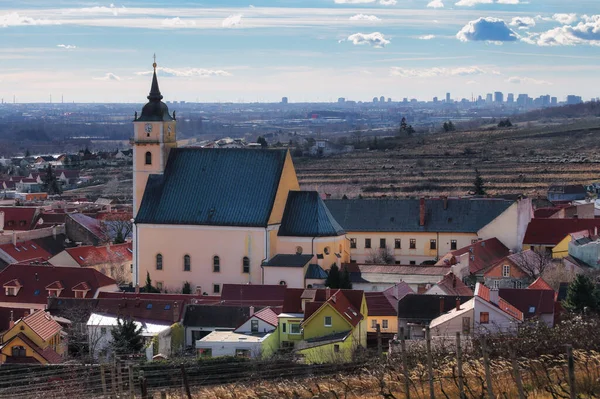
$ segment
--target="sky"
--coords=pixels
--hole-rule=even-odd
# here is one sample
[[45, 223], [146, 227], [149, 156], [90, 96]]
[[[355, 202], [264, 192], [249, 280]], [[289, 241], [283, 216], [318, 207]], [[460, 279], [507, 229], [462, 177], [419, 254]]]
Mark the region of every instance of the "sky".
[[586, 100], [600, 96], [600, 0], [197, 0], [162, 0], [99, 2], [80, 0], [0, 0], [0, 97], [8, 102], [49, 102], [52, 95], [53, 102], [144, 102], [149, 90], [153, 58], [155, 53], [161, 90], [166, 100], [212, 102], [274, 102], [287, 95], [290, 102], [329, 102], [341, 97], [357, 101], [369, 101], [374, 97], [432, 99], [435, 95], [443, 99], [447, 91], [456, 100], [498, 91], [535, 96], [550, 94], [562, 100], [569, 94], [581, 95]]

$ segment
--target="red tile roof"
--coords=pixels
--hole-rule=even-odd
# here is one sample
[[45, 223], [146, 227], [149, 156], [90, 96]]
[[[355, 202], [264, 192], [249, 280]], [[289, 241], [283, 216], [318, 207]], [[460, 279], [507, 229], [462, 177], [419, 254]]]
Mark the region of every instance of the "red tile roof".
[[276, 327], [278, 324], [278, 319], [277, 317], [279, 313], [269, 307], [267, 307], [257, 312], [252, 316], [254, 316], [263, 321], [271, 325]]
[[[501, 288], [499, 291], [500, 298], [511, 304], [521, 312], [527, 318], [538, 316], [542, 314], [553, 314], [555, 305], [555, 294], [553, 290], [543, 289], [507, 289]], [[533, 309], [533, 313], [529, 311]]]
[[503, 299], [499, 297], [497, 305], [493, 303], [490, 298], [490, 289], [482, 284], [481, 283], [477, 283], [475, 291], [475, 295], [479, 297], [489, 303], [496, 306], [502, 310], [506, 313], [514, 317], [519, 320], [523, 321], [523, 316], [522, 312], [512, 305]]
[[29, 261], [32, 260], [49, 260], [53, 255], [41, 247], [33, 241], [25, 241], [23, 242], [18, 242], [16, 246], [11, 243], [7, 244], [0, 245], [0, 251], [2, 251], [9, 255], [12, 258], [16, 260], [16, 263]]
[[59, 281], [64, 288], [60, 294], [60, 298], [71, 298], [75, 297], [75, 293], [71, 288], [82, 282], [86, 282], [90, 286], [91, 290], [88, 294], [91, 298], [99, 288], [111, 286], [115, 285], [115, 281], [92, 268], [68, 267], [57, 267], [46, 265], [13, 264], [5, 268], [0, 274], [0, 284], [3, 285], [10, 281], [18, 278], [22, 285], [21, 288], [16, 296], [7, 296], [5, 290], [0, 290], [0, 302], [5, 302], [27, 304], [38, 304], [44, 308], [47, 302], [47, 297], [46, 286]]
[[315, 293], [315, 301], [305, 303], [304, 321], [308, 320], [311, 316], [327, 303], [328, 305], [333, 307], [339, 313], [350, 323], [354, 326], [364, 318], [360, 311], [363, 295], [363, 291], [357, 290], [349, 290], [333, 289], [329, 290], [330, 297], [327, 299], [327, 289], [317, 289]]
[[35, 228], [39, 212], [39, 208], [35, 207], [26, 207], [16, 206], [14, 207], [0, 207], [0, 212], [4, 212], [4, 230], [10, 230], [23, 231], [32, 230]]
[[510, 251], [505, 245], [496, 238], [490, 238], [492, 239], [483, 240], [451, 252], [440, 260], [437, 264], [440, 265], [452, 265], [457, 263], [461, 255], [469, 253], [469, 270], [472, 275], [496, 263], [501, 259], [509, 255]]
[[182, 301], [186, 304], [197, 303], [217, 303], [221, 302], [221, 297], [217, 296], [210, 296], [186, 294], [151, 293], [118, 292], [100, 292], [97, 298], [104, 299], [134, 299], [138, 298], [142, 300], [178, 300]]
[[95, 247], [96, 246], [86, 246], [67, 248], [64, 250], [81, 266], [90, 266], [108, 263], [117, 263], [132, 262], [132, 243], [122, 243], [124, 244], [119, 244], [107, 246], [107, 245]]
[[449, 272], [436, 285], [442, 289], [446, 295], [467, 296], [473, 296], [473, 291], [458, 278], [451, 272]]
[[154, 321], [170, 323], [174, 323], [182, 320], [184, 312], [185, 304], [183, 300], [166, 300], [145, 298], [133, 299], [129, 298], [123, 299], [101, 299], [97, 300], [97, 305], [93, 312], [121, 317], [126, 317], [141, 321]]
[[88, 216], [81, 213], [71, 213], [66, 216], [71, 219], [89, 231], [102, 241], [107, 240], [107, 234], [100, 221]]
[[51, 315], [42, 310], [38, 310], [20, 320], [24, 323], [44, 341], [49, 339], [60, 332], [62, 329], [60, 325], [53, 319]]
[[397, 316], [397, 310], [383, 292], [366, 292], [365, 297], [367, 304], [368, 312], [369, 316]]
[[541, 278], [543, 277], [538, 277], [532, 284], [527, 287], [529, 289], [546, 290], [550, 290], [554, 292], [554, 290], [546, 281]]
[[286, 286], [280, 285], [265, 285], [243, 284], [224, 284], [221, 295], [221, 301], [229, 305], [240, 304], [245, 304], [257, 306], [282, 306], [286, 293]]
[[527, 228], [524, 239], [524, 245], [556, 245], [570, 233], [578, 232], [584, 230], [589, 230], [593, 232], [594, 228], [600, 227], [600, 219], [532, 219]]
[[479, 282], [476, 286], [475, 295], [478, 296], [488, 302], [490, 302], [490, 289]]

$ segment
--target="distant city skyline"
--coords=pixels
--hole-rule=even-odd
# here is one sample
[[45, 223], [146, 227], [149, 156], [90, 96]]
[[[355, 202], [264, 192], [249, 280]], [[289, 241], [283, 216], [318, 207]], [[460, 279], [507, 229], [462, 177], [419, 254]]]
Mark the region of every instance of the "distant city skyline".
[[65, 102], [143, 102], [149, 89], [152, 55], [156, 52], [161, 88], [166, 100], [197, 102], [278, 102], [285, 96], [292, 102], [335, 102], [340, 97], [366, 102], [374, 96], [396, 99], [416, 98], [422, 101], [452, 93], [452, 99], [471, 98], [471, 93], [514, 93], [515, 102], [519, 93], [527, 93], [534, 98], [551, 93], [560, 100], [574, 93], [587, 101], [600, 95], [600, 75], [596, 72], [600, 58], [600, 19], [597, 0], [530, 0], [263, 0], [248, 2], [240, 0], [206, 0], [200, 4], [183, 0], [135, 0], [111, 3], [107, 1], [65, 0], [51, 4], [46, 0], [29, 0], [0, 5], [0, 31], [4, 40], [0, 44], [0, 96], [6, 102], [48, 102], [51, 95], [55, 103], [63, 97]]

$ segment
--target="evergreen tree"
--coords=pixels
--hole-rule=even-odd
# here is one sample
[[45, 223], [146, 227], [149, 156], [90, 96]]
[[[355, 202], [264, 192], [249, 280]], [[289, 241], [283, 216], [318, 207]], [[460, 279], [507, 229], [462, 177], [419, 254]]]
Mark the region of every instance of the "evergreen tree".
[[257, 144], [258, 142], [261, 146], [261, 148], [265, 148], [268, 147], [268, 144], [265, 138], [261, 136], [259, 136], [257, 140]]
[[452, 121], [449, 121], [448, 123], [448, 127], [449, 131], [455, 131], [456, 129], [456, 128]]
[[152, 281], [150, 277], [149, 272], [147, 272], [146, 282], [144, 287], [144, 291], [147, 293], [160, 293], [160, 290], [159, 290], [152, 285]]
[[484, 195], [486, 194], [483, 180], [480, 173], [476, 167], [475, 171], [474, 190], [475, 195]]
[[413, 125], [409, 125], [406, 130], [406, 133], [409, 135], [411, 135], [415, 133], [415, 129], [411, 126]]
[[600, 308], [600, 293], [593, 282], [589, 277], [579, 274], [568, 287], [566, 298], [563, 303], [565, 308], [572, 312], [579, 313], [586, 311], [598, 311]]
[[31, 153], [30, 155], [30, 152], [28, 148], [25, 153], [25, 157], [30, 157]]
[[350, 276], [347, 268], [344, 268], [344, 269], [341, 274], [340, 283], [340, 288], [345, 289], [352, 289], [352, 284], [350, 280]]
[[444, 131], [447, 132], [449, 131], [449, 126], [447, 122], [444, 122], [443, 127]]
[[114, 244], [120, 244], [125, 243], [125, 241], [123, 237], [122, 231], [120, 230], [118, 230], [116, 236], [114, 240]]
[[61, 194], [62, 190], [61, 189], [60, 183], [57, 178], [50, 164], [46, 169], [46, 173], [42, 180], [43, 180], [43, 186], [45, 191], [50, 195]]
[[144, 340], [141, 334], [142, 328], [141, 326], [138, 327], [132, 319], [124, 319], [126, 320], [117, 319], [118, 324], [111, 330], [112, 340], [112, 346], [116, 355], [126, 355], [139, 353], [144, 348]]
[[334, 263], [331, 267], [328, 273], [328, 276], [325, 283], [326, 287], [337, 289], [340, 288], [341, 280], [341, 278], [338, 266]]
[[191, 294], [192, 292], [191, 288], [191, 284], [187, 281], [185, 281], [183, 286], [182, 293], [183, 294]]

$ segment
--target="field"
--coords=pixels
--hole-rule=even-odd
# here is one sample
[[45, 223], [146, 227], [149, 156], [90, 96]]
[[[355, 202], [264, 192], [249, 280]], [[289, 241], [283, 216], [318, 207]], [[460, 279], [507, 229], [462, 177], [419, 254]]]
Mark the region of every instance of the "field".
[[[585, 184], [600, 180], [600, 118], [587, 118], [560, 122], [520, 122], [517, 127], [502, 129], [489, 126], [476, 130], [400, 137], [378, 138], [376, 146], [393, 148], [375, 150], [367, 149], [345, 154], [320, 158], [299, 158], [294, 160], [302, 188], [330, 194], [334, 199], [346, 195], [351, 198], [360, 195], [364, 197], [410, 197], [446, 195], [453, 196], [467, 195], [473, 188], [476, 167], [482, 175], [488, 194], [525, 194], [529, 196], [545, 195], [549, 185], [557, 183]], [[363, 135], [360, 140], [373, 143], [374, 137]]]

